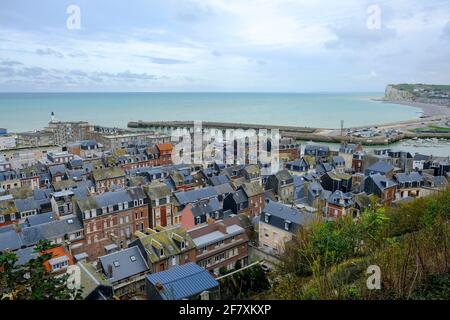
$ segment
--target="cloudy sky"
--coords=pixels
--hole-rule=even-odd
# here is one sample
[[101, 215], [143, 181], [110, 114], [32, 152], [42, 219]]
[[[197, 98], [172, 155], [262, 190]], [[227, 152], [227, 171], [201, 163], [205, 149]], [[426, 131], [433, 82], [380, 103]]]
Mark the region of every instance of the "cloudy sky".
[[[69, 0], [1, 0], [0, 5], [0, 91], [255, 91], [286, 92], [383, 91], [386, 83], [413, 82], [450, 84], [450, 1], [382, 0], [378, 1], [352, 0], [333, 1], [289, 0], [131, 0], [127, 1]], [[69, 5], [76, 5], [80, 10], [79, 19], [67, 12]]]

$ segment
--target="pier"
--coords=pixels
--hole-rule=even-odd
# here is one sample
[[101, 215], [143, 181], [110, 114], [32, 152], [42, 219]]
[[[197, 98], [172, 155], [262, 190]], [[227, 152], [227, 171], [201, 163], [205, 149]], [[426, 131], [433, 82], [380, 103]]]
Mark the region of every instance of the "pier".
[[[281, 136], [295, 138], [293, 139], [320, 142], [340, 143], [345, 141], [359, 143], [366, 145], [380, 145], [392, 143], [401, 140], [405, 136], [390, 137], [392, 138], [381, 137], [361, 138], [349, 136], [341, 135], [339, 130], [335, 129], [315, 128], [309, 127], [257, 124], [231, 123], [202, 121], [202, 125], [203, 129], [207, 129], [220, 131], [225, 134], [225, 130], [249, 130], [253, 129], [257, 133], [261, 130], [267, 130], [278, 129]], [[164, 134], [168, 134], [177, 129], [186, 129], [193, 134], [194, 121], [132, 121], [128, 123], [128, 128], [140, 130], [148, 130], [158, 132]]]

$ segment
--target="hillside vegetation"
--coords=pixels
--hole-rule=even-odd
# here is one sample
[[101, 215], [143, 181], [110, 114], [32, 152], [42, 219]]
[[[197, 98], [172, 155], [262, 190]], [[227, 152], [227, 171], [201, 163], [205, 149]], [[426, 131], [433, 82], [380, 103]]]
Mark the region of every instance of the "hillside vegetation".
[[[274, 284], [272, 290], [264, 297], [271, 299], [448, 299], [450, 295], [450, 248], [449, 243], [450, 189], [438, 195], [416, 199], [399, 207], [386, 209], [373, 202], [370, 210], [366, 210], [356, 221], [346, 216], [335, 221], [319, 222], [309, 228], [298, 232], [294, 240], [288, 243], [272, 280]], [[366, 283], [369, 276], [367, 268], [373, 265], [379, 266], [381, 273], [381, 289], [369, 290]]]

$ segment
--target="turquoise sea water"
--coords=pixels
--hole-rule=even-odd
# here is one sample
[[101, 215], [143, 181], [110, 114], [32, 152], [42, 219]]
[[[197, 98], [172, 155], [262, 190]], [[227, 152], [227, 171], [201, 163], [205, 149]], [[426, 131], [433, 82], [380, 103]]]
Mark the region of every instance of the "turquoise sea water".
[[344, 127], [376, 124], [393, 121], [415, 119], [421, 115], [420, 109], [408, 106], [384, 103], [371, 100], [381, 97], [383, 93], [225, 93], [0, 93], [0, 127], [5, 127], [11, 132], [28, 131], [42, 128], [48, 124], [51, 111], [55, 112], [57, 120], [84, 120], [94, 124], [119, 127], [126, 127], [128, 121], [135, 120], [194, 120], [301, 126], [335, 128], [340, 127], [340, 120], [344, 119]]

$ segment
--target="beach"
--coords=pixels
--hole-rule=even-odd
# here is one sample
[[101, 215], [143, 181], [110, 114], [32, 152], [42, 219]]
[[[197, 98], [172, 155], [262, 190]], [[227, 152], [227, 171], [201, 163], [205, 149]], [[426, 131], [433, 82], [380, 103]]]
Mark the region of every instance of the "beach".
[[389, 100], [381, 99], [377, 101], [381, 101], [385, 103], [396, 104], [405, 105], [414, 107], [422, 109], [423, 117], [450, 116], [450, 107], [441, 105], [434, 104], [430, 104], [418, 102], [403, 101], [395, 100]]

